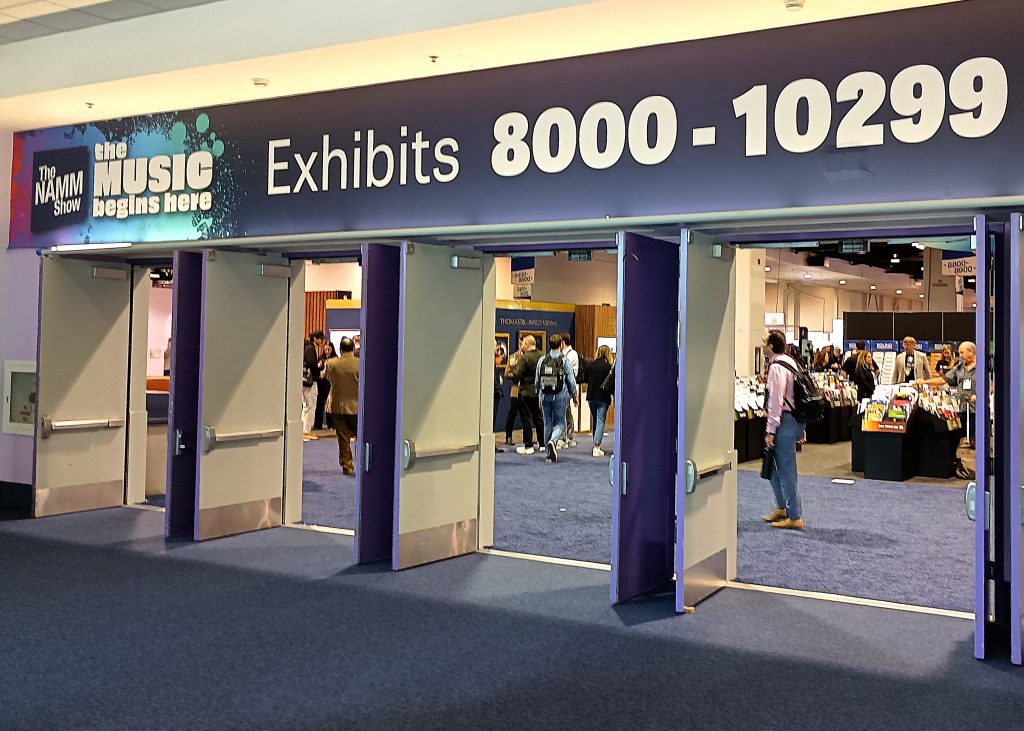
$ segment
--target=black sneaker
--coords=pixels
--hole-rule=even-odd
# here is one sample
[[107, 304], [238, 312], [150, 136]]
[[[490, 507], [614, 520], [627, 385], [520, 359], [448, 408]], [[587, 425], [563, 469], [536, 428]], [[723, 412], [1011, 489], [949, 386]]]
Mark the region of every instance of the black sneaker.
[[514, 441], [510, 438], [506, 438], [504, 442], [505, 446], [513, 446], [515, 445]]
[[553, 462], [557, 462], [557, 453], [554, 441], [548, 441], [547, 446], [547, 459]]

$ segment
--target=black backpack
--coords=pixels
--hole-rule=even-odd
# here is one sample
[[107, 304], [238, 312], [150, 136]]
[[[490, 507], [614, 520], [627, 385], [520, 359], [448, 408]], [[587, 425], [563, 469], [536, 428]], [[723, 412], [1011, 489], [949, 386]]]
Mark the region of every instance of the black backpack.
[[540, 372], [540, 377], [539, 382], [542, 393], [552, 395], [560, 394], [564, 390], [565, 378], [565, 362], [563, 356], [555, 356], [547, 355], [539, 366]]
[[814, 380], [806, 370], [794, 368], [783, 361], [774, 361], [794, 374], [794, 404], [790, 404], [793, 416], [797, 421], [805, 424], [818, 422], [824, 418], [825, 402]]

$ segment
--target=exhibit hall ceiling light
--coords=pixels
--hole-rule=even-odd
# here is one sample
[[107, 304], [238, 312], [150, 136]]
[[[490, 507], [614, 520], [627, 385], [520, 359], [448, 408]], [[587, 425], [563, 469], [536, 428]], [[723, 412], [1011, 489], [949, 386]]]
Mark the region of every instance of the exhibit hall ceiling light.
[[[270, 0], [225, 0], [0, 45], [0, 67], [32, 67], [33, 73], [0, 75], [0, 128], [22, 130], [169, 110], [183, 109], [433, 76], [838, 19], [964, 0], [816, 0], [799, 13], [788, 13], [781, 1], [737, 0], [709, 5], [705, 0], [530, 0], [503, 0], [438, 9], [434, 4], [383, 0], [363, 8], [351, 3], [302, 2], [304, 14], [297, 21], [293, 4]], [[190, 0], [138, 0], [144, 6], [183, 4]], [[273, 79], [272, 87], [254, 87], [253, 79]], [[114, 0], [95, 7], [130, 3]]]

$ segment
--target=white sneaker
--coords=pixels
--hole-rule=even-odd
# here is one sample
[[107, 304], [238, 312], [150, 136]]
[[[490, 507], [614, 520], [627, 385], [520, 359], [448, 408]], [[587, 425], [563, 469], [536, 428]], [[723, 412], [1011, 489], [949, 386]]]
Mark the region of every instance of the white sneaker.
[[555, 446], [559, 449], [563, 449], [566, 447], [566, 443], [563, 440], [559, 439], [555, 444]]
[[569, 447], [576, 447], [577, 445], [575, 438], [574, 438], [567, 442], [566, 446]]
[[593, 457], [601, 457], [605, 456], [605, 452], [598, 446], [594, 446], [592, 452]]
[[521, 446], [516, 448], [516, 453], [524, 455], [531, 455], [535, 453], [535, 450], [533, 446], [525, 447]]

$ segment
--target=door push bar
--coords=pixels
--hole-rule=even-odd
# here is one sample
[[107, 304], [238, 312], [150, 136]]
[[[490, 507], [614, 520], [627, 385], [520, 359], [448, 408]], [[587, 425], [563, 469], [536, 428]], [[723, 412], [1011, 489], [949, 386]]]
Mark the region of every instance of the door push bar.
[[46, 438], [54, 432], [91, 430], [98, 429], [113, 429], [123, 427], [126, 419], [121, 418], [82, 419], [76, 420], [56, 420], [49, 416], [44, 416], [42, 420], [42, 438]]
[[687, 459], [686, 463], [685, 486], [685, 494], [691, 494], [695, 492], [697, 483], [728, 471], [734, 467], [732, 461], [725, 461], [715, 464], [698, 467], [693, 460]]
[[202, 454], [208, 454], [219, 444], [238, 442], [249, 442], [274, 439], [283, 435], [283, 429], [262, 430], [227, 433], [218, 433], [213, 426], [203, 426], [202, 433]]
[[479, 443], [460, 446], [449, 446], [434, 448], [427, 450], [418, 450], [414, 442], [410, 440], [402, 440], [402, 466], [405, 471], [412, 468], [418, 459], [476, 453], [479, 448]]
[[[976, 502], [977, 496], [977, 485], [975, 481], [969, 482], [965, 491], [965, 512], [968, 520], [973, 521], [977, 520]], [[990, 494], [988, 490], [984, 492], [985, 529], [989, 531], [991, 522], [990, 515]]]

